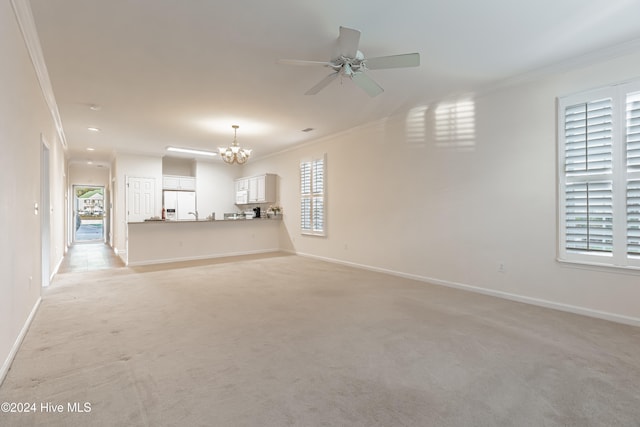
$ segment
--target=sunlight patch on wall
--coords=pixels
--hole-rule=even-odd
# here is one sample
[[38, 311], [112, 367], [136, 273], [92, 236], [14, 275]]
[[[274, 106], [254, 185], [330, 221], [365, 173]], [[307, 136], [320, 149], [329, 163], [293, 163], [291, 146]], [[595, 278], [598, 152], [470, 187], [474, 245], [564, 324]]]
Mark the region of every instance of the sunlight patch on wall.
[[475, 144], [475, 103], [471, 98], [459, 99], [461, 100], [443, 102], [437, 105], [434, 113], [435, 125], [435, 139], [437, 147], [446, 148], [472, 148]]
[[407, 114], [405, 125], [406, 144], [417, 146], [425, 146], [427, 136], [426, 127], [426, 114], [429, 107], [428, 105], [421, 105], [411, 109]]

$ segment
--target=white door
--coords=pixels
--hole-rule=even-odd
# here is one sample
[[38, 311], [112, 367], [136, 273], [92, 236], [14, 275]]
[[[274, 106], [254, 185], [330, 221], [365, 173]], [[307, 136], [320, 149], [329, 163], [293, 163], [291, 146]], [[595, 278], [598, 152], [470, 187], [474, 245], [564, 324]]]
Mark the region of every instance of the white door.
[[127, 177], [126, 189], [127, 193], [127, 222], [141, 222], [154, 216], [155, 206], [155, 178], [149, 178]]

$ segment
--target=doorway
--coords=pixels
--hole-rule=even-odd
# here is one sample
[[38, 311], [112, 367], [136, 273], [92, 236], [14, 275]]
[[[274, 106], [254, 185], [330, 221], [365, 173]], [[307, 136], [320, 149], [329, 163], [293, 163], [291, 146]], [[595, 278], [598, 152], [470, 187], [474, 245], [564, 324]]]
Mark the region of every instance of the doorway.
[[105, 215], [104, 202], [105, 191], [104, 186], [73, 185], [73, 189], [74, 199], [73, 203], [74, 221], [74, 242], [104, 241], [104, 235], [105, 231], [104, 222]]

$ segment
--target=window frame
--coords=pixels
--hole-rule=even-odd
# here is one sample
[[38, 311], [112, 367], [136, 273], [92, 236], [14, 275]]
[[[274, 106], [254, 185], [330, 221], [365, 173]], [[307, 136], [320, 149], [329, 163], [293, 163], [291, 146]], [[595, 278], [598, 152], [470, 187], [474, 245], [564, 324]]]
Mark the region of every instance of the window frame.
[[[640, 256], [627, 254], [628, 234], [627, 192], [631, 182], [640, 180], [640, 168], [632, 168], [627, 165], [627, 95], [640, 92], [640, 80], [585, 91], [558, 98], [556, 103], [557, 109], [557, 201], [558, 205], [557, 226], [557, 259], [561, 262], [584, 264], [625, 269], [640, 269]], [[611, 114], [612, 120], [611, 167], [610, 171], [597, 171], [571, 175], [565, 171], [565, 149], [566, 145], [565, 122], [565, 109], [578, 104], [592, 102], [604, 98], [611, 98]], [[593, 183], [610, 181], [612, 186], [612, 249], [610, 254], [595, 251], [567, 249], [567, 195], [566, 190], [568, 185], [579, 183]]]

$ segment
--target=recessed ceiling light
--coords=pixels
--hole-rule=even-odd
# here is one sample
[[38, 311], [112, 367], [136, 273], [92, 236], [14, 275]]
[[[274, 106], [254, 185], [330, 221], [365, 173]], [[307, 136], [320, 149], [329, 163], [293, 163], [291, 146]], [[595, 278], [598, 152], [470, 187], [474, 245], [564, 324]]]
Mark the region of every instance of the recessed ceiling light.
[[88, 127], [87, 129], [90, 131], [96, 132], [100, 132], [100, 129], [96, 127]]
[[94, 163], [92, 161], [88, 161], [87, 164], [91, 165]]
[[94, 151], [95, 149], [96, 148], [89, 147], [85, 149], [88, 151]]
[[191, 149], [175, 147], [167, 147], [167, 151], [183, 153], [199, 155], [207, 156], [212, 157], [216, 155], [218, 153], [208, 151]]
[[100, 105], [94, 104], [90, 104], [89, 106], [89, 110], [90, 109], [94, 111], [98, 111], [101, 110], [102, 107]]

